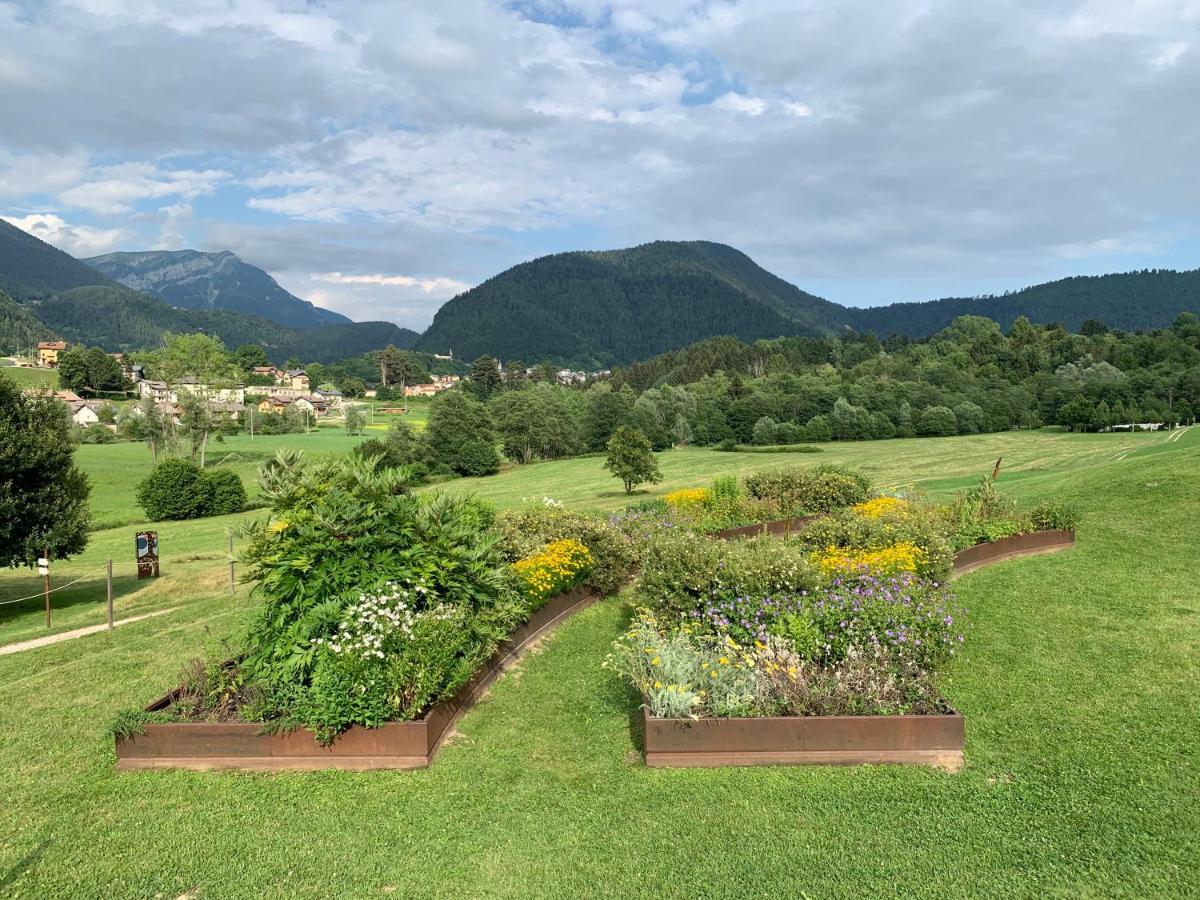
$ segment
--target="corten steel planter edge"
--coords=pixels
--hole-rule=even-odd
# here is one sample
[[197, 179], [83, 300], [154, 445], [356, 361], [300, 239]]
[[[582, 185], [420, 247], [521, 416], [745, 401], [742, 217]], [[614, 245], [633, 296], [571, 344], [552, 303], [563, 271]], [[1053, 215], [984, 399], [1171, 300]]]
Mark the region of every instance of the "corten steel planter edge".
[[797, 533], [810, 523], [824, 516], [822, 514], [814, 514], [786, 519], [774, 520], [726, 529], [711, 533], [712, 537], [721, 540], [728, 540], [767, 534], [778, 536], [790, 533]]
[[[529, 647], [575, 613], [589, 607], [600, 595], [589, 588], [580, 587], [551, 599], [532, 614], [453, 697], [435, 704], [421, 720], [388, 723], [373, 729], [353, 725], [328, 747], [321, 746], [306, 728], [280, 734], [262, 734], [262, 723], [244, 722], [222, 723], [189, 722], [145, 724], [145, 733], [115, 740], [118, 771], [166, 768], [204, 769], [229, 768], [257, 771], [335, 769], [414, 769], [427, 767], [462, 715], [479, 701], [499, 675], [517, 662]], [[148, 712], [166, 709], [182, 691], [176, 688], [145, 707]]]
[[720, 766], [910, 764], [937, 766], [954, 772], [963, 766], [965, 723], [961, 713], [951, 712], [940, 715], [795, 717], [664, 719], [651, 716], [647, 707], [642, 707], [646, 764], [650, 767], [713, 767]]
[[1016, 558], [1057, 552], [1073, 547], [1077, 540], [1073, 529], [1040, 531], [1016, 535], [989, 542], [978, 544], [955, 553], [953, 565], [953, 576], [958, 577], [992, 564]]

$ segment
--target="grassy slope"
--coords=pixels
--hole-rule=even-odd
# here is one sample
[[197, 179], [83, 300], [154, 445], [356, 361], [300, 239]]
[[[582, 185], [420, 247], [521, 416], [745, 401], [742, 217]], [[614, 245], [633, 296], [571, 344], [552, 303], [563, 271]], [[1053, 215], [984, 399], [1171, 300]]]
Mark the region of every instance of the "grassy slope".
[[[639, 763], [635, 698], [598, 666], [628, 612], [620, 599], [598, 605], [568, 623], [462, 722], [462, 734], [426, 773], [265, 775], [172, 772], [116, 775], [105, 727], [114, 710], [149, 699], [172, 681], [181, 662], [212, 638], [237, 633], [247, 604], [215, 595], [176, 614], [97, 637], [0, 660], [0, 759], [8, 802], [0, 810], [0, 889], [31, 896], [135, 897], [191, 893], [215, 897], [435, 896], [1180, 896], [1197, 893], [1200, 810], [1196, 732], [1199, 647], [1194, 582], [1200, 551], [1192, 537], [1200, 489], [1200, 457], [1194, 431], [1176, 445], [1149, 442], [1122, 461], [1089, 452], [1009, 480], [1008, 489], [1025, 501], [1052, 495], [1079, 504], [1087, 515], [1079, 546], [1069, 553], [1008, 563], [966, 577], [957, 587], [974, 620], [968, 648], [946, 688], [968, 720], [967, 769], [956, 775], [901, 768], [648, 770]], [[962, 469], [973, 442], [927, 442], [926, 471]], [[906, 464], [878, 445], [872, 445], [906, 479]]]
[[26, 367], [5, 366], [0, 369], [0, 374], [14, 381], [19, 388], [47, 388], [53, 390], [59, 388], [58, 370]]

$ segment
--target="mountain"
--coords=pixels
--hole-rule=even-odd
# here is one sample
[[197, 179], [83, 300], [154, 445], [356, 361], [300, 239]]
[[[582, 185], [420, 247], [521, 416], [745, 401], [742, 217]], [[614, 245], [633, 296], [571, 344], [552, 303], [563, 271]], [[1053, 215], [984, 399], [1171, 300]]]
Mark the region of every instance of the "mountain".
[[170, 307], [156, 297], [113, 284], [109, 286], [79, 287], [25, 305], [40, 321], [68, 341], [100, 346], [109, 351], [142, 349], [157, 346], [166, 332], [180, 333], [201, 331], [217, 336], [231, 349], [244, 344], [262, 344], [272, 362], [279, 365], [292, 356], [308, 362], [330, 363], [371, 350], [381, 349], [391, 343], [402, 349], [412, 348], [418, 334], [387, 322], [346, 323], [301, 330], [288, 328], [264, 318], [225, 310], [197, 310]]
[[861, 309], [846, 309], [847, 324], [862, 332], [872, 332], [881, 337], [896, 333], [918, 339], [937, 333], [961, 315], [985, 316], [997, 321], [1006, 332], [1015, 319], [1023, 315], [1036, 324], [1060, 323], [1070, 331], [1078, 332], [1083, 322], [1090, 319], [1102, 321], [1115, 330], [1134, 331], [1168, 327], [1183, 312], [1200, 312], [1200, 271], [1144, 270], [1130, 273], [1072, 277], [1029, 287], [999, 296], [972, 298], [952, 298]]
[[336, 323], [305, 329], [290, 328], [266, 318], [224, 309], [192, 309], [173, 307], [157, 297], [125, 286], [33, 236], [0, 220], [0, 284], [9, 286], [0, 290], [0, 349], [25, 348], [36, 341], [57, 337], [114, 351], [143, 349], [158, 346], [165, 332], [204, 332], [218, 336], [230, 349], [246, 343], [262, 343], [273, 363], [280, 364], [294, 356], [306, 362], [333, 362], [392, 344], [405, 349], [413, 347], [419, 335], [388, 322]]
[[562, 253], [520, 264], [453, 298], [441, 308], [416, 348], [441, 353], [451, 350], [466, 360], [485, 353], [504, 359], [519, 358], [529, 361], [548, 359], [589, 364], [621, 363], [647, 357], [715, 335], [730, 334], [748, 341], [794, 334], [828, 334], [844, 329], [844, 308], [804, 292], [761, 268], [742, 252], [724, 245], [702, 241], [680, 242], [659, 241], [624, 250]]
[[106, 276], [80, 261], [0, 218], [0, 288], [18, 302], [48, 296], [58, 291], [86, 285], [100, 285], [112, 283]]
[[192, 250], [174, 251], [116, 252], [83, 260], [90, 266], [112, 279], [132, 289], [154, 294], [172, 306], [193, 309], [226, 310], [260, 316], [287, 327], [303, 329], [351, 322], [349, 318], [296, 297], [283, 288], [264, 270], [246, 263], [229, 250], [209, 253]]

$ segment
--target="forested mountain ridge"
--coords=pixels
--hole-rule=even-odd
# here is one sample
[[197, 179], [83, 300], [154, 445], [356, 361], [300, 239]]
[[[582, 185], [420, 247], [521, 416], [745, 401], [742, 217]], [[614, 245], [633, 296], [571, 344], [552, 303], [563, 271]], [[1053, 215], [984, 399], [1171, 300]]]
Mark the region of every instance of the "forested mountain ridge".
[[19, 302], [48, 296], [59, 291], [86, 285], [108, 285], [113, 283], [105, 275], [62, 251], [0, 218], [0, 289]]
[[1200, 270], [1182, 271], [1159, 269], [1098, 276], [1077, 276], [1036, 285], [1002, 295], [973, 298], [951, 298], [922, 302], [893, 304], [879, 307], [846, 309], [846, 323], [860, 332], [871, 332], [882, 338], [894, 333], [919, 338], [938, 333], [960, 315], [984, 316], [997, 321], [1006, 332], [1021, 315], [1038, 324], [1058, 323], [1076, 333], [1087, 320], [1102, 321], [1111, 328], [1129, 331], [1142, 331], [1169, 326], [1182, 312], [1200, 312]]
[[174, 251], [118, 252], [82, 260], [112, 279], [132, 289], [151, 293], [173, 306], [194, 309], [220, 309], [260, 316], [291, 328], [312, 328], [332, 324], [348, 324], [351, 320], [341, 314], [321, 308], [286, 291], [266, 271], [245, 262], [231, 251], [209, 252], [180, 250]]
[[839, 330], [838, 306], [804, 292], [755, 265], [746, 255], [722, 244], [698, 242], [655, 242], [624, 250], [554, 254], [517, 265], [445, 303], [417, 347], [442, 353], [449, 349], [466, 359], [485, 353], [503, 358], [546, 359], [595, 365], [635, 360], [717, 334], [727, 333], [749, 340], [792, 334], [824, 334]]
[[0, 292], [6, 283], [17, 286], [11, 293], [18, 303], [0, 301], [0, 348], [25, 349], [36, 341], [54, 338], [100, 347], [111, 352], [152, 348], [160, 343], [165, 332], [203, 332], [217, 336], [230, 348], [249, 343], [261, 343], [274, 363], [282, 363], [293, 356], [307, 362], [329, 363], [392, 344], [402, 349], [411, 347], [420, 335], [389, 322], [369, 322], [321, 325], [302, 330], [284, 326], [263, 317], [222, 309], [189, 309], [172, 307], [158, 297], [129, 288], [41, 240], [0, 220]]

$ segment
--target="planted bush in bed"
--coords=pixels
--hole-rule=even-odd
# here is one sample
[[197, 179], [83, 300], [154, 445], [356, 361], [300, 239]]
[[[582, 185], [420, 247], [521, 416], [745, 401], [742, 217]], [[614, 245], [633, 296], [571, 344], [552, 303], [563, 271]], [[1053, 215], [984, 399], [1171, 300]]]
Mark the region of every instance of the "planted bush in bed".
[[[263, 468], [262, 493], [273, 504], [270, 517], [249, 527], [245, 561], [261, 608], [245, 635], [241, 659], [222, 678], [238, 685], [236, 715], [281, 729], [307, 725], [326, 743], [350, 725], [374, 726], [389, 720], [417, 719], [439, 700], [452, 696], [532, 609], [493, 534], [482, 527], [488, 516], [473, 503], [440, 495], [419, 498], [410, 493], [407, 468], [381, 469], [374, 457], [311, 462], [285, 452]], [[194, 718], [211, 718], [215, 712], [201, 700], [186, 711]], [[233, 715], [226, 701], [221, 717]]]

